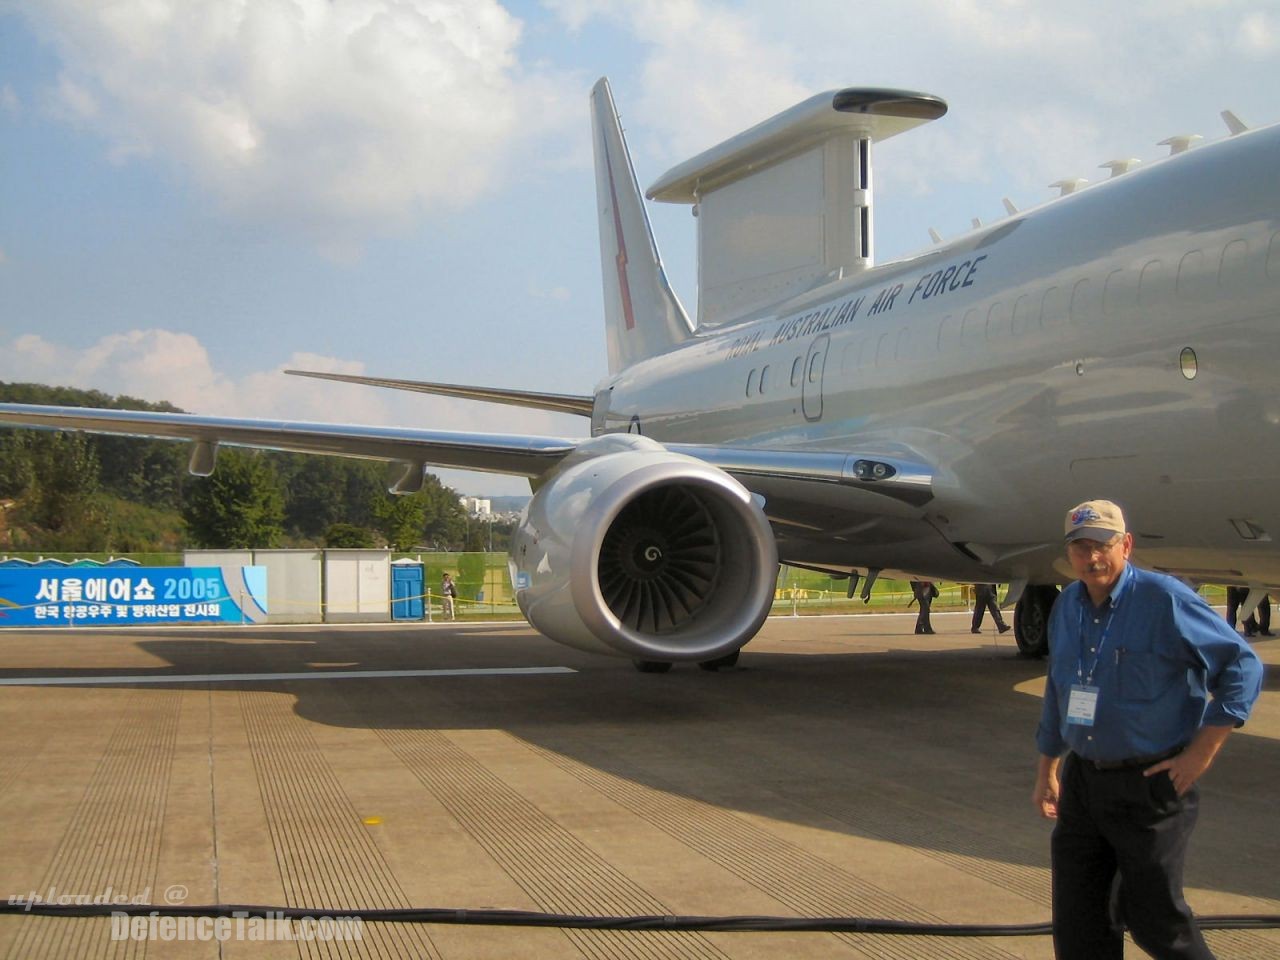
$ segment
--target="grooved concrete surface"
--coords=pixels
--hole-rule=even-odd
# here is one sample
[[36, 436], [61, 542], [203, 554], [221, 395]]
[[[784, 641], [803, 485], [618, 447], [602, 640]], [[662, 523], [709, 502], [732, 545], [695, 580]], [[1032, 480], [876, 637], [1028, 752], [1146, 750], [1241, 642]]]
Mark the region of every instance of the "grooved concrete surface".
[[[640, 675], [624, 662], [577, 654], [516, 625], [0, 632], [0, 680], [25, 680], [0, 687], [0, 895], [138, 897], [148, 902], [233, 903], [317, 908], [496, 907], [564, 913], [849, 916], [966, 923], [1033, 923], [1048, 919], [1047, 824], [1029, 805], [1043, 666], [1017, 658], [1009, 638], [971, 636], [962, 615], [939, 615], [937, 637], [911, 636], [911, 616], [771, 620], [735, 669], [712, 674], [684, 665], [665, 675]], [[113, 939], [109, 920], [0, 916], [0, 958], [57, 957], [732, 958], [1049, 958], [1053, 950], [1045, 937], [973, 939], [816, 933], [632, 932], [366, 923], [357, 942]], [[1207, 780], [1188, 878], [1189, 899], [1201, 914], [1280, 914], [1280, 850], [1276, 794], [1280, 781], [1280, 689], [1271, 677], [1254, 720], [1233, 738]], [[281, 679], [270, 674], [554, 666], [577, 671], [548, 674]], [[1210, 932], [1220, 957], [1280, 958], [1280, 931]], [[229, 674], [259, 678], [143, 684], [127, 678]], [[48, 685], [43, 678], [123, 678], [93, 685]], [[1280, 660], [1273, 640], [1256, 648], [1269, 664]]]

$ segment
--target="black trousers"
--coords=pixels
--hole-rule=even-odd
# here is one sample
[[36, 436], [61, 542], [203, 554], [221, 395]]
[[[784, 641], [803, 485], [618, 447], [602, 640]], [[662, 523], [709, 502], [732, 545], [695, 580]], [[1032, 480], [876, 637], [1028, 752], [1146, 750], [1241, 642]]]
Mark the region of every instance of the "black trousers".
[[1213, 960], [1183, 896], [1183, 867], [1188, 842], [1198, 815], [1198, 790], [1194, 787], [1179, 799], [1166, 772], [1144, 778], [1141, 767], [1102, 772], [1074, 755], [1067, 756], [1061, 772], [1057, 823], [1052, 838], [1054, 946], [1058, 960], [1123, 960], [1123, 935], [1110, 919], [1114, 892], [1118, 915], [1141, 948], [1159, 960], [1190, 958]]
[[[1250, 611], [1244, 623], [1245, 631], [1250, 634], [1270, 630], [1271, 599], [1269, 595], [1264, 595], [1255, 611]], [[1234, 629], [1237, 623], [1238, 609], [1248, 595], [1248, 588], [1242, 587], [1226, 587], [1226, 618], [1228, 622]]]
[[974, 608], [972, 616], [971, 629], [976, 630], [980, 629], [986, 611], [989, 610], [997, 626], [1003, 625], [1004, 621], [996, 599], [996, 591], [986, 585], [976, 585], [974, 591]]

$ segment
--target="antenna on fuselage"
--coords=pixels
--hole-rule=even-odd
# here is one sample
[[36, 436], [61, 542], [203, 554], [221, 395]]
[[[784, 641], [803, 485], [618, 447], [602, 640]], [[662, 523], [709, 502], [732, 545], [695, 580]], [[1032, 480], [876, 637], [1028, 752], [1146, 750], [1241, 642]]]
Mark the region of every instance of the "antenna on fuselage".
[[1240, 133], [1246, 132], [1249, 128], [1233, 111], [1228, 109], [1221, 111], [1220, 115], [1228, 128], [1230, 135], [1234, 136]]
[[1110, 177], [1114, 178], [1128, 172], [1133, 168], [1141, 163], [1141, 160], [1137, 158], [1127, 158], [1123, 159], [1116, 159], [1100, 164], [1100, 168], [1111, 170]]
[[1167, 146], [1170, 148], [1170, 157], [1186, 151], [1191, 148], [1194, 143], [1203, 139], [1202, 135], [1194, 134], [1180, 135], [1173, 136], [1159, 142], [1158, 145]]
[[1059, 196], [1061, 197], [1075, 192], [1089, 182], [1086, 178], [1067, 178], [1050, 184], [1049, 188], [1058, 188], [1060, 191]]

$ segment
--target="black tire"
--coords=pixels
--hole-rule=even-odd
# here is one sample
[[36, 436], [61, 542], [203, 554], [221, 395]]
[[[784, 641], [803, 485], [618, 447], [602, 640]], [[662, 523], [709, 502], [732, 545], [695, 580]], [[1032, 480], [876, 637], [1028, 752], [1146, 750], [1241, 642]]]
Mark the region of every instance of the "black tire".
[[1019, 654], [1033, 658], [1043, 658], [1049, 653], [1048, 628], [1049, 614], [1060, 591], [1053, 585], [1033, 585], [1027, 587], [1016, 605], [1014, 613], [1014, 632]]
[[643, 673], [660, 674], [668, 672], [672, 666], [672, 662], [666, 661], [654, 661], [637, 659], [633, 659], [633, 664], [638, 671]]
[[740, 651], [733, 651], [733, 652], [712, 660], [699, 662], [700, 669], [712, 672], [733, 667], [737, 664], [739, 657]]

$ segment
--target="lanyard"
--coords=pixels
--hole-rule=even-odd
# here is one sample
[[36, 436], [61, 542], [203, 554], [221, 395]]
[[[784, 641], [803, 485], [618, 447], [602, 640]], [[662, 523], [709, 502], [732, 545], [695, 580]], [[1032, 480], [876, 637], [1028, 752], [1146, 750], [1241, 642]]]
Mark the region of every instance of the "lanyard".
[[1115, 614], [1129, 589], [1132, 573], [1127, 566], [1124, 575], [1125, 581], [1119, 592], [1111, 601], [1111, 607], [1094, 655], [1092, 663], [1086, 676], [1084, 669], [1085, 631], [1084, 620], [1085, 612], [1083, 602], [1079, 608], [1078, 633], [1080, 640], [1080, 650], [1077, 666], [1077, 678], [1083, 686], [1091, 686], [1094, 674], [1110, 631]]

